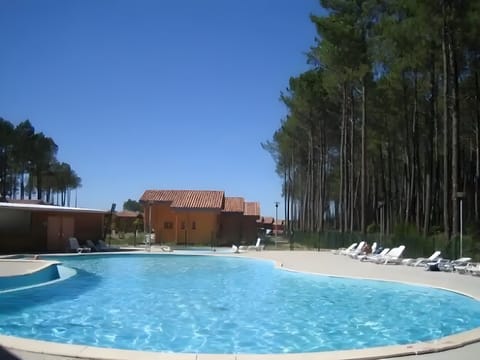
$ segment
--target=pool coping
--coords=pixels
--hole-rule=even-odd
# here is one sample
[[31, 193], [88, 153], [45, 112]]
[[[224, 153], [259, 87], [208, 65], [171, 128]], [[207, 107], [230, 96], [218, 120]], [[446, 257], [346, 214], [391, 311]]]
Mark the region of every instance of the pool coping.
[[0, 258], [0, 262], [5, 264], [11, 263], [28, 264], [35, 265], [23, 271], [4, 275], [0, 274], [0, 278], [5, 277], [18, 276], [29, 275], [35, 273], [44, 269], [54, 264], [60, 264], [60, 262], [54, 260], [34, 259], [9, 258], [8, 258]]
[[[399, 357], [414, 355], [422, 355], [456, 349], [475, 343], [480, 342], [480, 327], [471, 330], [430, 341], [411, 344], [348, 350], [302, 353], [274, 354], [232, 354], [178, 353], [155, 352], [128, 350], [51, 342], [4, 335], [0, 335], [0, 345], [7, 349], [24, 351], [24, 352], [82, 359], [113, 360], [125, 360], [133, 358], [143, 360], [155, 359], [178, 360], [217, 360], [221, 359], [252, 360], [291, 360], [300, 358], [309, 360], [317, 359], [322, 360], [331, 359], [335, 360], [346, 359], [379, 359]], [[262, 260], [269, 260], [274, 262], [275, 266], [283, 270], [328, 276], [397, 282], [411, 285], [428, 286], [455, 292], [479, 300], [479, 297], [459, 290], [446, 287], [408, 281], [400, 281], [382, 278], [378, 278], [342, 275], [301, 270], [287, 266], [279, 259], [259, 257], [252, 253], [242, 253], [247, 257]], [[232, 254], [211, 254], [215, 256], [236, 256]], [[278, 253], [272, 250], [271, 254]], [[138, 254], [143, 252], [134, 252]]]

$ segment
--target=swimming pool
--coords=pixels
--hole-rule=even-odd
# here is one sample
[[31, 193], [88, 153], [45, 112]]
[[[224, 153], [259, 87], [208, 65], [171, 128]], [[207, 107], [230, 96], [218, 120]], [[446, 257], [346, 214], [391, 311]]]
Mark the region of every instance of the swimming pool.
[[57, 258], [66, 265], [77, 269], [77, 276], [50, 286], [0, 295], [0, 333], [42, 340], [126, 349], [194, 353], [290, 353], [338, 350], [412, 343], [434, 339], [474, 328], [480, 326], [480, 303], [470, 298], [438, 289], [365, 280], [343, 279], [283, 271], [275, 268], [271, 262], [229, 257], [160, 255], [120, 255], [80, 256]]

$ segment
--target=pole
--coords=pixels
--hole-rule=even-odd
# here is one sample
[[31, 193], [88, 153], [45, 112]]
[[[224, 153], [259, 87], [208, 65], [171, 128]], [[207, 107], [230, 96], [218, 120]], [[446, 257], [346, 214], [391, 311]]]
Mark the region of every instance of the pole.
[[149, 234], [151, 234], [152, 227], [151, 220], [151, 203], [149, 203]]
[[276, 214], [275, 219], [275, 245], [277, 245], [278, 229], [278, 207], [279, 203], [277, 200], [275, 203]]
[[460, 199], [460, 257], [464, 256], [463, 255], [463, 201], [461, 197]]
[[148, 241], [146, 245], [147, 250], [150, 251], [151, 249], [151, 244], [152, 238], [151, 240], [152, 235], [152, 231], [151, 216], [151, 211], [152, 205], [153, 204], [149, 203], [149, 226]]
[[[458, 192], [455, 194], [457, 199], [459, 200], [460, 210], [460, 218], [459, 222], [460, 228], [460, 249], [459, 253], [461, 258], [463, 255], [463, 199], [467, 197], [465, 192]], [[456, 245], [453, 252], [455, 255], [456, 251]]]
[[110, 234], [109, 241], [109, 245], [111, 245], [112, 235], [113, 217], [114, 211], [115, 213], [116, 204], [114, 203], [113, 202], [111, 206], [110, 217], [110, 224], [109, 228]]

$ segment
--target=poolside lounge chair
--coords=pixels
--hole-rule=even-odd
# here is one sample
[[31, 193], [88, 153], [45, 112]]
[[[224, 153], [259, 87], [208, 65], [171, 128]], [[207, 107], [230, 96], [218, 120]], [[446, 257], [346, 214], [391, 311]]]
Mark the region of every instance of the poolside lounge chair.
[[480, 276], [480, 264], [477, 263], [477, 264], [471, 266], [469, 270], [470, 274], [477, 276]]
[[441, 252], [441, 251], [436, 250], [430, 257], [426, 258], [421, 257], [416, 259], [403, 259], [402, 263], [410, 266], [414, 266], [416, 267], [420, 266], [424, 266], [429, 263], [434, 262], [440, 258]]
[[73, 251], [78, 253], [91, 252], [91, 248], [89, 247], [84, 247], [80, 246], [78, 241], [77, 238], [73, 237], [70, 237], [68, 240], [68, 244], [69, 250], [73, 252]]
[[173, 250], [170, 246], [166, 245], [161, 245], [160, 248], [161, 251], [166, 252], [173, 252]]
[[445, 268], [450, 261], [451, 260], [441, 258], [437, 258], [435, 261], [424, 264], [425, 270], [430, 271], [444, 271], [443, 269]]
[[[452, 260], [444, 259], [438, 263], [439, 269], [439, 270], [444, 271], [456, 271], [456, 267], [460, 267], [465, 266], [472, 260], [470, 257], [462, 257], [455, 260]], [[428, 263], [429, 266], [432, 263]]]
[[393, 249], [386, 255], [384, 260], [381, 260], [379, 263], [377, 260], [377, 263], [388, 264], [400, 264], [402, 260], [402, 255], [405, 249], [405, 245], [402, 245], [398, 247]]
[[363, 249], [365, 248], [365, 242], [363, 242], [363, 246], [361, 242], [353, 251], [352, 251], [347, 254], [349, 257], [354, 258], [358, 258], [356, 257], [365, 253]]
[[89, 239], [90, 240], [86, 240], [86, 243], [89, 248], [90, 246], [91, 251], [101, 251], [99, 247], [91, 240]]
[[351, 257], [355, 257], [362, 252], [362, 250], [365, 244], [365, 241], [361, 241], [354, 249], [349, 251], [350, 252], [345, 252], [344, 255], [347, 255]]
[[468, 262], [466, 265], [462, 265], [458, 266], [455, 267], [455, 271], [460, 274], [466, 274], [479, 275], [480, 273], [480, 264], [472, 262]]
[[363, 250], [365, 247], [365, 243], [362, 247], [358, 253], [358, 250], [350, 254], [349, 256], [353, 258], [357, 259], [366, 255], [371, 255], [375, 252], [377, 247], [377, 243], [375, 241], [372, 245], [368, 254]]
[[360, 261], [363, 261], [376, 262], [383, 258], [383, 260], [390, 250], [390, 248], [384, 248], [380, 253], [376, 254], [365, 255], [361, 255], [357, 257]]
[[261, 239], [259, 236], [255, 245], [251, 245], [247, 247], [247, 250], [251, 250], [253, 249], [257, 251], [260, 251], [264, 249], [264, 245], [261, 244]]
[[332, 253], [337, 255], [338, 254], [342, 254], [344, 252], [348, 252], [354, 249], [358, 244], [359, 243], [354, 242], [348, 247], [347, 248], [343, 247], [337, 249], [331, 250]]
[[238, 246], [234, 244], [232, 246], [232, 252], [237, 253], [241, 253], [246, 252], [248, 247], [246, 246]]
[[98, 247], [99, 251], [116, 251], [120, 249], [119, 247], [115, 246], [113, 246], [106, 244], [104, 240], [100, 239], [98, 242], [97, 249]]

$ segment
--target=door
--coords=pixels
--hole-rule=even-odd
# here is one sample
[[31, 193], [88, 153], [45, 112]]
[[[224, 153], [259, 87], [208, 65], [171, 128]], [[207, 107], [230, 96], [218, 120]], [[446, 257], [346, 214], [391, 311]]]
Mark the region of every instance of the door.
[[47, 249], [50, 251], [65, 251], [67, 247], [67, 238], [74, 236], [74, 218], [71, 216], [48, 216], [47, 245]]

